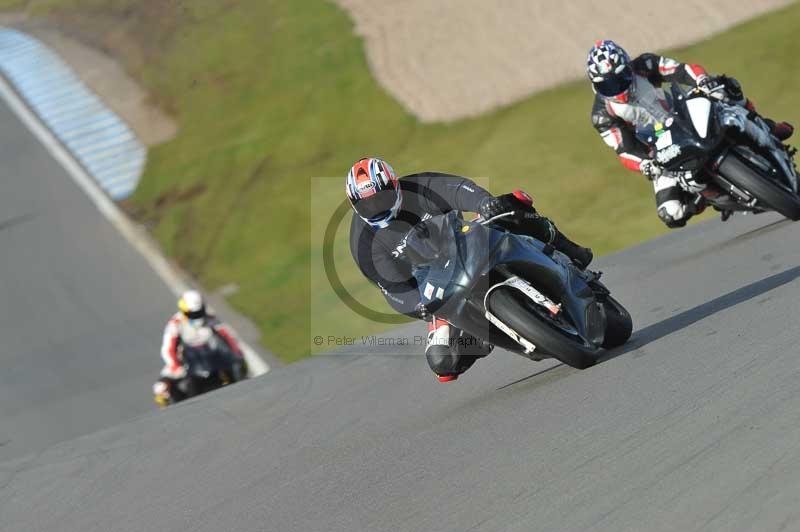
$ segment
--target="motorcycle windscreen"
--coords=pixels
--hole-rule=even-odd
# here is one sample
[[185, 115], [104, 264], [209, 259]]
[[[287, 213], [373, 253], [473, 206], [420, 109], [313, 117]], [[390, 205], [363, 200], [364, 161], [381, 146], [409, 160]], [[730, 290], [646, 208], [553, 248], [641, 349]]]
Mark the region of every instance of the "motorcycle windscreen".
[[499, 235], [504, 234], [474, 223], [463, 221], [458, 212], [453, 212], [444, 215], [436, 216], [417, 226], [410, 232], [406, 241], [406, 254], [412, 261], [414, 274], [419, 288], [421, 300], [433, 310], [447, 303], [451, 298], [462, 299], [464, 294], [468, 293], [481, 275], [491, 249], [490, 236], [495, 233]]
[[190, 373], [205, 378], [222, 370], [228, 370], [230, 366], [230, 359], [231, 355], [230, 348], [222, 341], [215, 336], [211, 341], [205, 344], [197, 346], [184, 346], [183, 351], [183, 357], [189, 368]]
[[438, 216], [431, 219], [416, 224], [407, 234], [404, 239], [406, 244], [405, 250], [405, 254], [415, 267], [426, 265], [437, 260], [443, 251], [449, 249], [450, 243], [448, 242], [451, 232], [443, 230], [440, 220], [441, 216]]

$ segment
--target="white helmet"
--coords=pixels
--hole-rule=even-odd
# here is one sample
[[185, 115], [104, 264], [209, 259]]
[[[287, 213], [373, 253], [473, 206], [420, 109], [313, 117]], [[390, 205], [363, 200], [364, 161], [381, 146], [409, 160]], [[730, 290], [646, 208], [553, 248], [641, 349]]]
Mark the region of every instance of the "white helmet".
[[178, 309], [190, 320], [195, 320], [204, 319], [206, 316], [206, 308], [204, 300], [201, 294], [197, 291], [193, 290], [184, 292], [178, 302]]

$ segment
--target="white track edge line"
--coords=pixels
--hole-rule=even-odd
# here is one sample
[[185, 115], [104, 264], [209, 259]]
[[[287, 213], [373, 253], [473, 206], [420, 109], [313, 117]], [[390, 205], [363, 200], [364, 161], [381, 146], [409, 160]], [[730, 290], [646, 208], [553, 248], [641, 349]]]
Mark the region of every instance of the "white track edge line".
[[[0, 95], [14, 113], [55, 159], [60, 164], [95, 205], [100, 212], [145, 259], [153, 269], [177, 297], [189, 286], [169, 264], [143, 230], [132, 223], [120, 210], [116, 205], [99, 187], [93, 179], [58, 140], [55, 136], [28, 107], [9, 84], [4, 76], [0, 76]], [[269, 365], [247, 343], [240, 339], [251, 376], [259, 376], [270, 371]]]

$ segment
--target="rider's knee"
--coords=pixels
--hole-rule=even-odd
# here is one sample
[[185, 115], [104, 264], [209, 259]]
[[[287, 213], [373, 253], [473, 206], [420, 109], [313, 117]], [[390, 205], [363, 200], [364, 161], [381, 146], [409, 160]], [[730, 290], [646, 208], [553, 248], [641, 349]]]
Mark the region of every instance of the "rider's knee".
[[438, 375], [443, 376], [453, 376], [462, 373], [459, 362], [459, 356], [449, 346], [443, 345], [431, 345], [425, 350], [426, 358], [432, 371]]
[[658, 216], [667, 227], [676, 228], [685, 226], [688, 219], [686, 205], [678, 200], [669, 200], [659, 205], [657, 209]]

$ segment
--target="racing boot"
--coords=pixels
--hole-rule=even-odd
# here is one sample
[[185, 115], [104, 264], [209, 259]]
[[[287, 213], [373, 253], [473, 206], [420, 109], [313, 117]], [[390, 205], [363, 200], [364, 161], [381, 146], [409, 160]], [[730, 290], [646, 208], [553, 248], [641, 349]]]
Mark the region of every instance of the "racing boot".
[[792, 125], [784, 121], [780, 122], [776, 122], [770, 119], [764, 118], [765, 123], [767, 124], [770, 129], [772, 134], [780, 141], [783, 142], [789, 139], [793, 134], [794, 129]]
[[585, 270], [593, 259], [593, 253], [591, 249], [579, 246], [567, 238], [564, 234], [557, 230], [556, 235], [551, 244], [556, 249], [568, 256], [579, 269]]
[[789, 123], [784, 121], [778, 122], [760, 115], [756, 110], [754, 103], [748, 98], [744, 107], [752, 113], [762, 118], [769, 128], [771, 132], [779, 141], [783, 142], [789, 139], [793, 135], [794, 127]]

